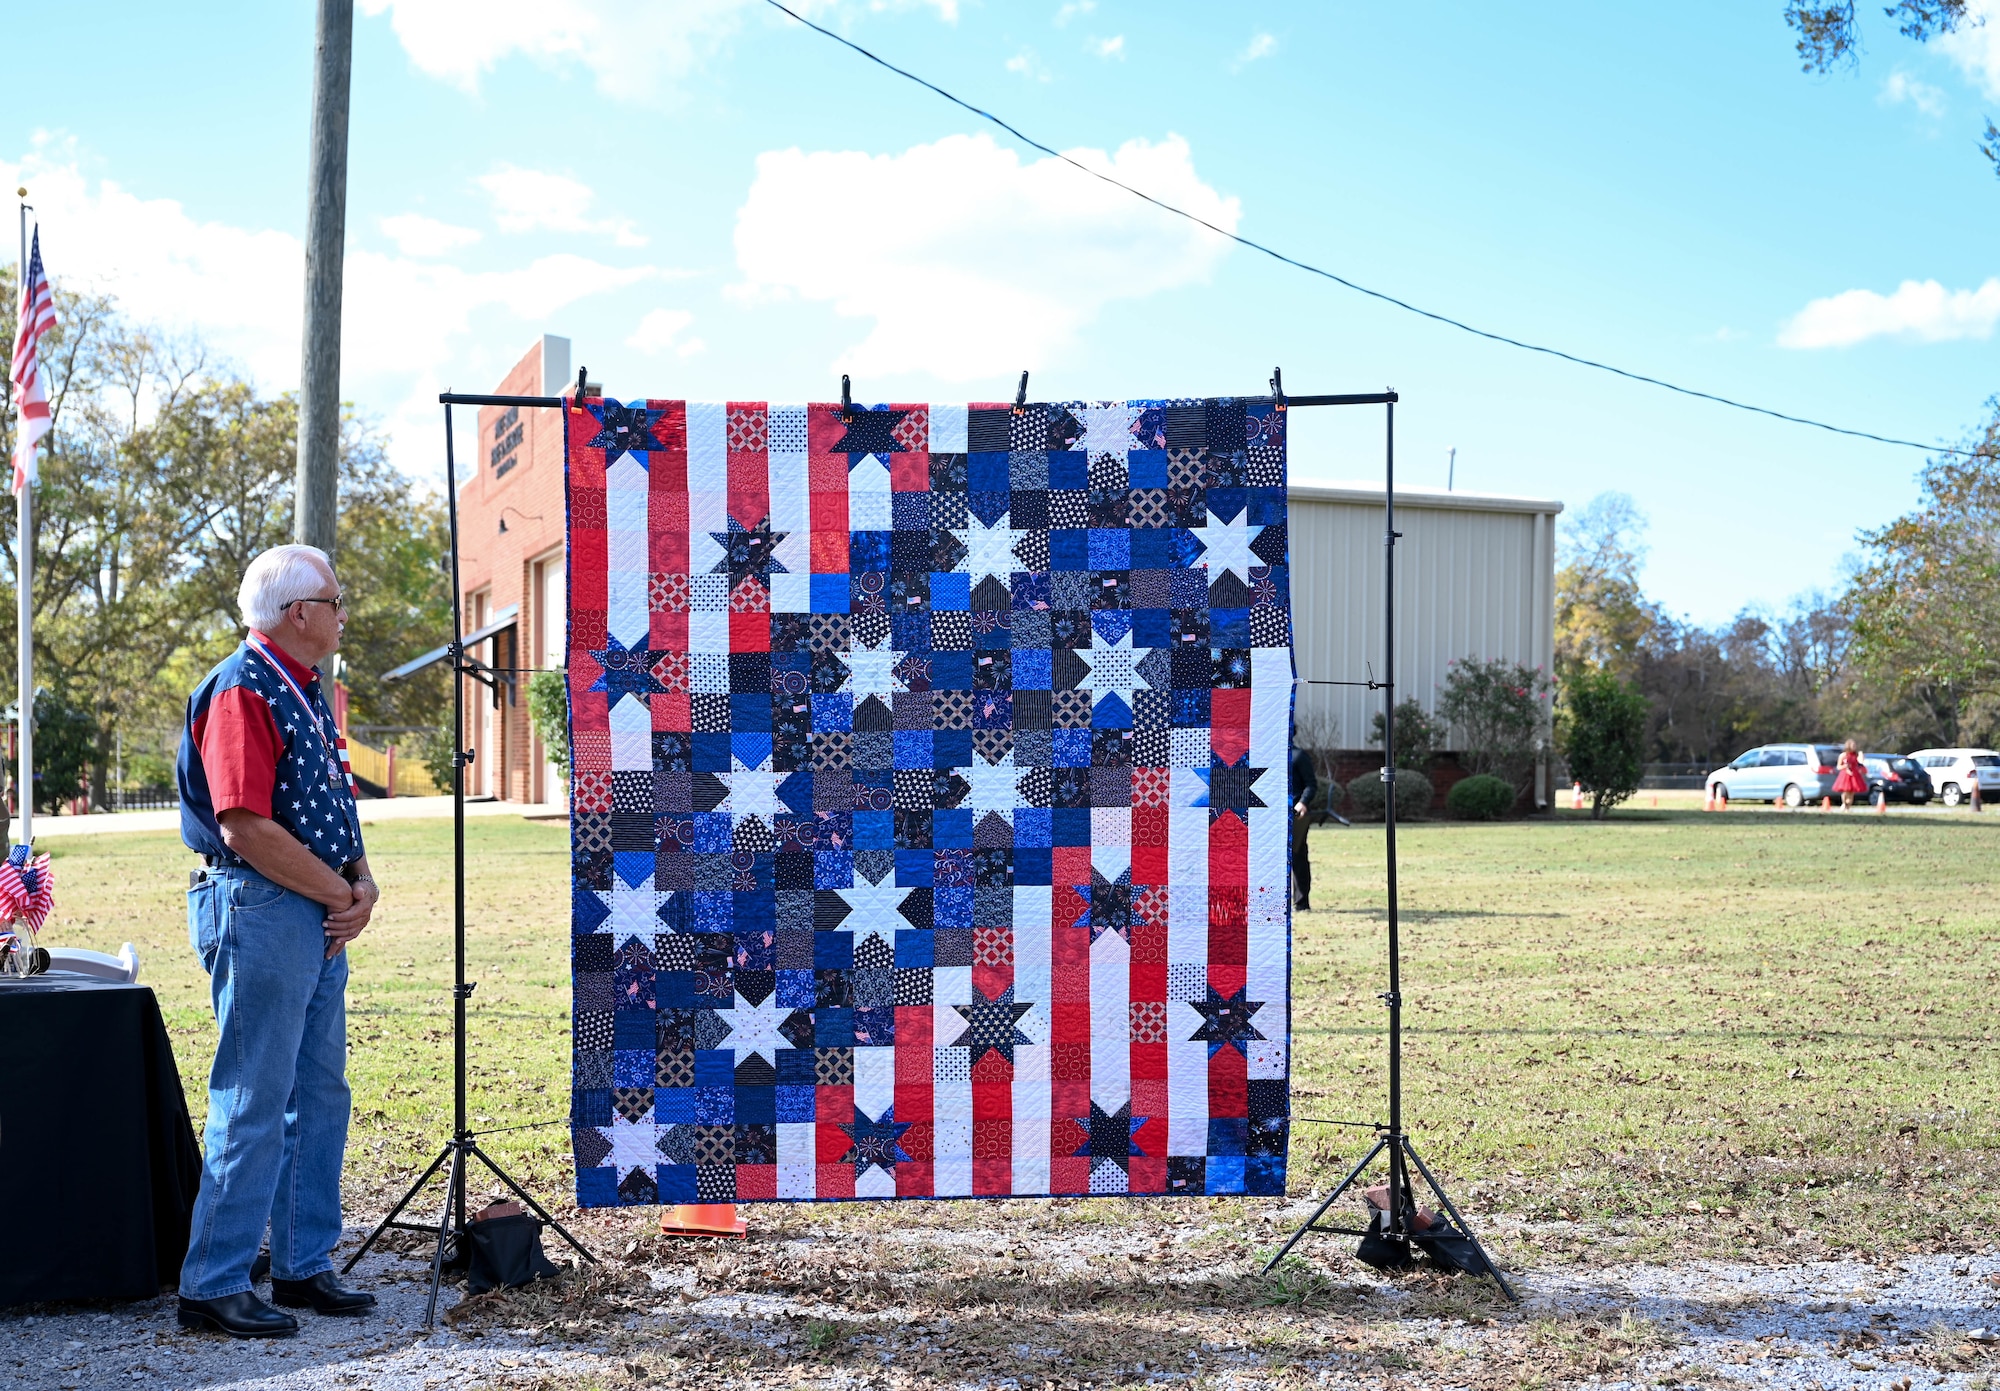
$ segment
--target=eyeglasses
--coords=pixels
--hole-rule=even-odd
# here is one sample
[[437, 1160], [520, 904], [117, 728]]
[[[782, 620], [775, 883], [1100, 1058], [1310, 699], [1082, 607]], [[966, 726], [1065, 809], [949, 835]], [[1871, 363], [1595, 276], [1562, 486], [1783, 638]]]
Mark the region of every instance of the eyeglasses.
[[338, 611], [345, 611], [347, 607], [344, 591], [331, 598], [302, 598], [290, 602], [294, 604], [326, 604]]

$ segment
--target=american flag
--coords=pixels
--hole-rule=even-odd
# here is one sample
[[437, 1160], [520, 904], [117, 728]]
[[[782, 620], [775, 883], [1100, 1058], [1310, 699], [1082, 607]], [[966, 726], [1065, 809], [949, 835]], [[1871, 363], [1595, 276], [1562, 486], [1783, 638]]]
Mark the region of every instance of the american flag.
[[17, 440], [13, 459], [12, 492], [18, 496], [36, 477], [36, 447], [51, 427], [51, 414], [39, 360], [39, 342], [56, 324], [53, 294], [43, 266], [37, 228], [23, 284], [18, 319], [18, 333], [12, 356], [11, 377], [17, 408]]

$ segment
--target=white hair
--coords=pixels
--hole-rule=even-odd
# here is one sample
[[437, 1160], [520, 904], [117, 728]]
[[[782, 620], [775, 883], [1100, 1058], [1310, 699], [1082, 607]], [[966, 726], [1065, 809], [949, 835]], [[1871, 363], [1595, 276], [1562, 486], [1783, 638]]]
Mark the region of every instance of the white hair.
[[265, 632], [272, 632], [281, 623], [285, 607], [299, 599], [316, 597], [334, 571], [329, 556], [319, 548], [302, 544], [288, 544], [270, 548], [255, 557], [245, 571], [238, 593], [239, 611], [245, 626]]

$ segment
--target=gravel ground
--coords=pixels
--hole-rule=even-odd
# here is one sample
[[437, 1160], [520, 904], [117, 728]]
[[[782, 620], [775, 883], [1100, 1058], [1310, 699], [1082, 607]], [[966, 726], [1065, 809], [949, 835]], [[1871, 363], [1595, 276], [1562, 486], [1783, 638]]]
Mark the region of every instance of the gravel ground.
[[[1577, 1273], [1551, 1272], [1529, 1275], [1531, 1313], [1628, 1311], [1676, 1332], [1686, 1342], [1666, 1352], [1640, 1359], [1642, 1376], [1599, 1384], [1620, 1388], [1674, 1384], [1738, 1384], [1779, 1388], [1882, 1388], [1908, 1377], [1910, 1386], [1986, 1387], [2000, 1363], [2000, 1256], [1938, 1256], [1909, 1257], [1888, 1268], [1850, 1261], [1771, 1267], [1700, 1261], [1674, 1266], [1627, 1266]], [[1946, 1359], [1974, 1364], [1964, 1371], [1941, 1370]]]
[[[1832, 1262], [1776, 1266], [1712, 1262], [1530, 1270], [1514, 1276], [1527, 1302], [1490, 1319], [1417, 1317], [1423, 1296], [1349, 1262], [1338, 1272], [1362, 1307], [1341, 1323], [1371, 1333], [1351, 1352], [1337, 1350], [1339, 1335], [1276, 1369], [1257, 1349], [1223, 1335], [1203, 1337], [1182, 1366], [1128, 1364], [1112, 1378], [1120, 1382], [1247, 1388], [1271, 1385], [1456, 1387], [1586, 1385], [1613, 1390], [1676, 1387], [1986, 1391], [2000, 1370], [2000, 1255], [1922, 1255], [1887, 1264]], [[379, 1313], [363, 1320], [321, 1319], [305, 1313], [298, 1339], [248, 1344], [178, 1329], [171, 1297], [122, 1306], [41, 1306], [1, 1313], [0, 1385], [27, 1391], [93, 1391], [104, 1387], [257, 1388], [261, 1391], [430, 1391], [454, 1387], [635, 1385], [622, 1354], [495, 1327], [421, 1327], [427, 1266], [412, 1256], [372, 1255], [355, 1276], [383, 1299]], [[701, 1292], [693, 1270], [679, 1264], [646, 1272], [655, 1291], [679, 1293], [675, 1307], [619, 1320], [626, 1331], [662, 1345], [773, 1344], [803, 1315], [825, 1316], [825, 1306], [772, 1294]], [[884, 1344], [883, 1365], [794, 1367], [784, 1383], [844, 1388], [931, 1383], [892, 1365]], [[1592, 1371], [1591, 1352], [1620, 1340], [1639, 1353]], [[1551, 1374], [1546, 1356], [1529, 1363], [1522, 1349], [1573, 1348], [1565, 1369]], [[712, 1384], [717, 1378], [684, 1364], [654, 1384]], [[974, 1234], [932, 1231], [902, 1237], [949, 1247]], [[1383, 1358], [1391, 1344], [1408, 1358]], [[459, 1297], [447, 1286], [443, 1307]]]
[[[290, 1339], [240, 1342], [215, 1333], [180, 1330], [174, 1296], [127, 1305], [44, 1305], [0, 1312], [6, 1347], [0, 1350], [0, 1386], [21, 1391], [95, 1391], [109, 1387], [254, 1388], [258, 1391], [360, 1391], [435, 1391], [442, 1387], [480, 1387], [603, 1371], [615, 1364], [582, 1348], [538, 1346], [529, 1339], [490, 1334], [465, 1338], [441, 1321], [431, 1331], [422, 1327], [430, 1267], [420, 1258], [370, 1253], [350, 1279], [377, 1294], [381, 1306], [373, 1317], [324, 1318], [299, 1310], [300, 1335]], [[459, 1291], [447, 1284], [440, 1298], [440, 1314], [459, 1299]], [[351, 1229], [344, 1249], [358, 1243], [366, 1229]]]

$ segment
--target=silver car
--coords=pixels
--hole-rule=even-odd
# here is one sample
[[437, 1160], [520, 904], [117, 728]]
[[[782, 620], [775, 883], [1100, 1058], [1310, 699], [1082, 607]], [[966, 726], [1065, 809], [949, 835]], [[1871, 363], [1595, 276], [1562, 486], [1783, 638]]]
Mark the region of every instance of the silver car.
[[1781, 802], [1791, 808], [1831, 795], [1841, 748], [1836, 745], [1794, 744], [1771, 744], [1749, 750], [1723, 768], [1710, 773], [1707, 780], [1709, 795], [1741, 800]]

